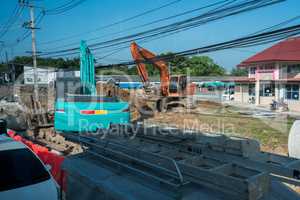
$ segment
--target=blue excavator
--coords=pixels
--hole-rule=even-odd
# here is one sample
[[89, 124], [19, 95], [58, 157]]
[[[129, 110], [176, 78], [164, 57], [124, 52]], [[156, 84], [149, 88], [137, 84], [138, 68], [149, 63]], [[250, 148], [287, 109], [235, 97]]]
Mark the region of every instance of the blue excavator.
[[115, 97], [101, 95], [96, 93], [95, 75], [94, 58], [85, 41], [81, 41], [80, 48], [80, 94], [68, 94], [61, 98], [57, 98], [55, 106], [54, 125], [55, 130], [59, 132], [78, 132], [82, 133], [87, 132], [95, 132], [100, 129], [107, 129], [114, 124], [126, 124], [130, 122], [130, 111], [128, 102], [124, 102]]

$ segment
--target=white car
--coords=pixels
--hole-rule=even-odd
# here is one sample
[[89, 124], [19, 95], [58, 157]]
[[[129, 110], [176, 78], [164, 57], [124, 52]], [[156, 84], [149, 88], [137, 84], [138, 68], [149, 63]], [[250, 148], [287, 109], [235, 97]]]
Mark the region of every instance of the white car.
[[14, 141], [14, 140], [4, 135], [0, 135], [0, 200], [41, 200], [56, 200], [60, 199], [60, 195], [59, 188], [57, 184], [49, 172], [47, 168], [35, 154], [27, 147], [23, 143]]

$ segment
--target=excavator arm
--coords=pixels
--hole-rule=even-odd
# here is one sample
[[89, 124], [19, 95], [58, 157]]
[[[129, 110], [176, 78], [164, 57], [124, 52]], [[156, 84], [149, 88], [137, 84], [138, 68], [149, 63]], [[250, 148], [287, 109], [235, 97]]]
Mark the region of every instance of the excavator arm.
[[141, 78], [141, 79], [145, 86], [149, 86], [149, 80], [148, 73], [146, 67], [146, 65], [141, 61], [147, 61], [154, 65], [153, 66], [159, 70], [160, 74], [160, 84], [161, 92], [162, 96], [168, 96], [169, 92], [169, 86], [170, 76], [168, 68], [168, 66], [164, 61], [160, 60], [150, 60], [156, 57], [156, 55], [148, 50], [143, 48], [139, 46], [134, 42], [131, 45], [131, 53], [133, 58], [137, 64], [138, 73]]

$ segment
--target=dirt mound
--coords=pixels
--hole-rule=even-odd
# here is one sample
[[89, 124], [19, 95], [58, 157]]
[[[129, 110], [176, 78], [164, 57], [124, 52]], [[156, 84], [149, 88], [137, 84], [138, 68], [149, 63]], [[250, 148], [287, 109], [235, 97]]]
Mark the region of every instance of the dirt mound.
[[143, 89], [130, 90], [126, 89], [122, 89], [113, 83], [106, 83], [98, 82], [96, 86], [97, 94], [100, 94], [104, 96], [111, 96], [109, 97], [115, 96], [119, 97], [122, 101], [128, 102], [130, 106], [131, 116], [131, 121], [137, 121], [144, 118], [148, 118], [149, 116], [153, 116], [153, 112], [152, 105], [150, 105], [145, 96], [144, 91]]

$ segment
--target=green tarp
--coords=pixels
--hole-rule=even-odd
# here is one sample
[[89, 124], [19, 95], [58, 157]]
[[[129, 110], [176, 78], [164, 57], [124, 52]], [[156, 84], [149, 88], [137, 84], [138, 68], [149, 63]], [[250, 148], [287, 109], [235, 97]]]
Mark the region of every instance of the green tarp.
[[226, 82], [216, 81], [212, 81], [210, 82], [206, 82], [202, 83], [202, 85], [200, 86], [205, 87], [231, 87], [235, 86], [235, 83], [231, 82]]

